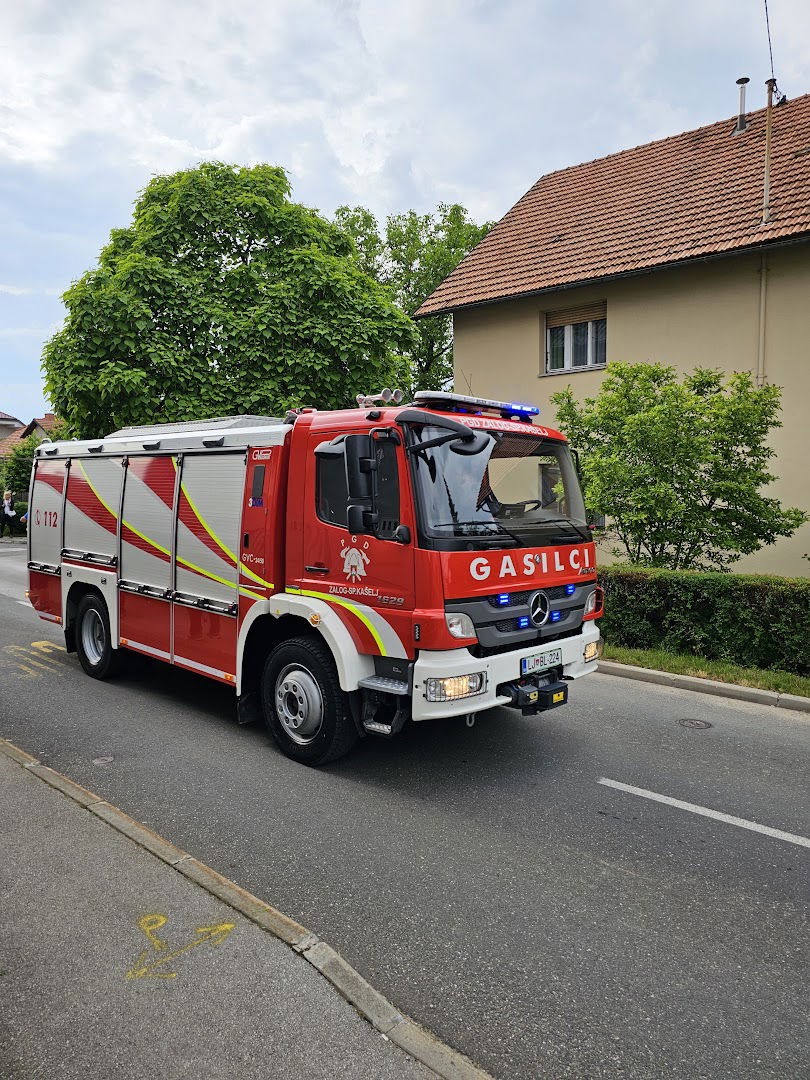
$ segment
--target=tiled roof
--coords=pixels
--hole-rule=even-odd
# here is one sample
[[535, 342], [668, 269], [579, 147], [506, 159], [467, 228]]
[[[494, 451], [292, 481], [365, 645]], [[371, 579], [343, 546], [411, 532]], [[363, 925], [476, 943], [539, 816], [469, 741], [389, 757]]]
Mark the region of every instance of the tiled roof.
[[42, 418], [35, 418], [26, 426], [24, 434], [27, 436], [33, 433], [37, 427], [49, 434], [61, 423], [59, 419], [54, 413], [46, 413]]
[[62, 422], [54, 413], [46, 413], [44, 417], [32, 419], [28, 425], [19, 427], [0, 440], [0, 459], [8, 457], [19, 443], [39, 429], [49, 434]]
[[732, 136], [735, 118], [542, 176], [419, 308], [417, 317], [593, 280], [646, 270], [691, 259], [730, 252], [810, 234], [810, 93], [774, 108], [772, 122], [771, 221], [762, 225], [766, 109], [748, 114], [748, 130]]
[[13, 431], [0, 440], [0, 458], [5, 458], [9, 456], [16, 447], [22, 440], [23, 428]]
[[17, 418], [13, 416], [2, 411], [0, 411], [0, 420], [12, 420], [21, 425], [22, 422]]

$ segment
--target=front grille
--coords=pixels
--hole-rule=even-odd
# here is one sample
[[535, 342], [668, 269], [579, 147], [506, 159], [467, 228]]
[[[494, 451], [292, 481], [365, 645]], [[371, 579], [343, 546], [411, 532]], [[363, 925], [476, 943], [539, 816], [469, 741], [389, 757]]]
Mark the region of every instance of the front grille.
[[[486, 597], [491, 606], [503, 610], [513, 606], [527, 603], [529, 599], [538, 589], [534, 589], [517, 592], [505, 592]], [[573, 595], [566, 592], [567, 585], [561, 585], [543, 588], [538, 586], [552, 600], [560, 599], [568, 595]], [[509, 604], [504, 604], [499, 603], [499, 595], [509, 595]]]
[[[478, 644], [467, 647], [470, 654], [476, 658], [481, 658], [521, 649], [533, 644], [531, 639], [519, 642], [503, 643], [487, 646]], [[581, 624], [574, 628], [555, 634], [537, 640], [537, 645], [544, 648], [558, 641], [575, 636], [580, 633]]]

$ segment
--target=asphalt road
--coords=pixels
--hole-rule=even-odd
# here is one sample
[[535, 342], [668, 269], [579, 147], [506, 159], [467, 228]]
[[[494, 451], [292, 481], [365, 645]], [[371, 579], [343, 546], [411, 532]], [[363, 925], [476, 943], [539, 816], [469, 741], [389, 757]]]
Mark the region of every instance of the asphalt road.
[[[367, 738], [350, 758], [316, 772], [282, 758], [259, 726], [236, 726], [229, 689], [139, 658], [116, 683], [97, 684], [83, 675], [75, 658], [34, 642], [61, 643], [60, 630], [36, 619], [23, 603], [24, 551], [0, 545], [0, 733], [311, 928], [336, 948], [394, 1003], [499, 1077], [797, 1077], [807, 1075], [809, 848], [601, 784], [605, 778], [806, 838], [810, 837], [810, 723], [799, 714], [596, 674], [572, 686], [569, 706], [534, 720], [496, 709], [468, 729], [459, 721], [413, 727], [392, 743]], [[708, 727], [682, 726], [681, 720], [706, 721]]]

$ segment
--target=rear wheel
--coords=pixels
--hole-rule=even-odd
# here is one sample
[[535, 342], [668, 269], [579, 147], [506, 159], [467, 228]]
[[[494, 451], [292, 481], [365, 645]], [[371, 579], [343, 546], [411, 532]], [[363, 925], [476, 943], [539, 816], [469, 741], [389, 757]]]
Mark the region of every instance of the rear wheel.
[[263, 670], [261, 684], [261, 700], [264, 719], [274, 739], [286, 755], [304, 764], [319, 765], [343, 756], [353, 747], [359, 736], [347, 706], [346, 696], [341, 689], [334, 662], [326, 646], [319, 639], [303, 637], [293, 639], [278, 646], [270, 653]]
[[106, 604], [102, 598], [95, 594], [87, 594], [79, 602], [76, 617], [75, 642], [80, 663], [87, 674], [96, 679], [105, 679], [115, 674], [120, 665], [120, 653], [112, 647], [109, 618]]

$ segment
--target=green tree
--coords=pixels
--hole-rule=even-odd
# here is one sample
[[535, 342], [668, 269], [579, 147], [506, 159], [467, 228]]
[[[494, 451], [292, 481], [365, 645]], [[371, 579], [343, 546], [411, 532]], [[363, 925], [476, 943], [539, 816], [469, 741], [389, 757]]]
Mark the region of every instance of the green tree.
[[126, 424], [254, 412], [281, 412], [287, 407], [311, 404], [326, 408], [352, 404], [355, 393], [398, 380], [400, 357], [410, 346], [415, 330], [384, 289], [360, 269], [345, 231], [308, 208], [290, 201], [290, 185], [283, 169], [267, 165], [244, 169], [210, 162], [193, 169], [154, 178], [136, 201], [131, 226], [113, 231], [94, 268], [71, 286], [64, 298], [68, 313], [64, 327], [46, 344], [43, 357], [47, 391], [54, 408], [77, 436], [97, 435]]
[[9, 456], [2, 464], [2, 487], [13, 491], [18, 499], [27, 501], [31, 470], [35, 449], [44, 440], [36, 434], [32, 434], [17, 444]]
[[766, 441], [770, 430], [779, 426], [780, 388], [773, 386], [756, 387], [748, 373], [733, 373], [726, 380], [720, 372], [698, 369], [679, 382], [674, 369], [657, 364], [630, 364], [612, 363], [596, 397], [577, 403], [570, 388], [552, 396], [561, 430], [582, 453], [586, 500], [592, 511], [607, 515], [615, 554], [636, 564], [675, 569], [725, 569], [739, 558], [794, 532], [808, 517], [799, 509], [782, 507], [777, 499], [763, 495], [760, 490], [775, 478], [767, 469], [773, 454]]
[[[364, 208], [343, 206], [336, 211], [335, 219], [351, 236], [355, 245], [358, 266], [390, 290], [399, 307], [411, 315], [456, 267], [489, 230], [493, 224], [476, 225], [462, 206], [440, 204], [435, 214], [419, 215], [415, 211], [389, 216], [382, 232], [375, 216]], [[421, 319], [416, 322], [417, 337], [405, 355], [409, 373], [409, 389], [440, 389], [451, 382], [453, 377], [452, 324], [449, 314]]]

